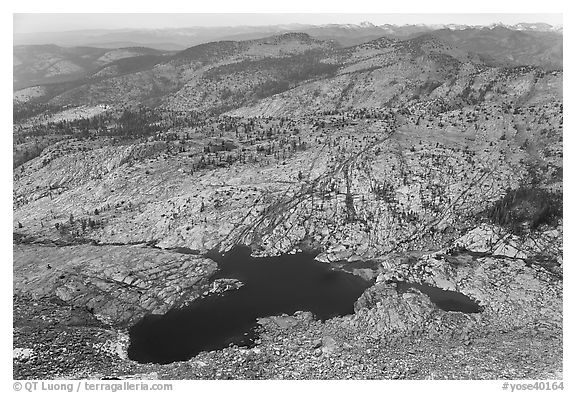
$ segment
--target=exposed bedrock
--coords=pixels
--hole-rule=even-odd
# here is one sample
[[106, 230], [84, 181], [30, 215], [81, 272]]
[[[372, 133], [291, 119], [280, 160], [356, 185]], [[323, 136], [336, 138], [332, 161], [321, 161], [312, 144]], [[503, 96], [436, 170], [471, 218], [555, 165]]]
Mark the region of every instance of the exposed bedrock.
[[[379, 274], [375, 285], [366, 291], [355, 305], [356, 315], [355, 320], [361, 325], [367, 326], [380, 334], [413, 331], [424, 331], [431, 335], [447, 327], [445, 320], [448, 314], [459, 320], [458, 325], [467, 326], [474, 325], [486, 333], [490, 331], [507, 331], [524, 327], [535, 327], [544, 325], [549, 329], [560, 331], [562, 326], [562, 281], [556, 274], [536, 265], [528, 266], [524, 260], [505, 257], [481, 256], [470, 253], [464, 253], [453, 255], [438, 252], [422, 255], [418, 258], [411, 256], [402, 258], [398, 255], [384, 260], [378, 268]], [[428, 285], [448, 291], [458, 292], [477, 302], [482, 308], [481, 313], [469, 314], [441, 310], [425, 295], [415, 288], [400, 294], [396, 287], [397, 280]]]
[[15, 294], [29, 294], [36, 298], [56, 296], [68, 304], [84, 308], [96, 315], [101, 321], [117, 325], [126, 325], [134, 322], [146, 314], [151, 313], [159, 314], [164, 313], [181, 302], [191, 301], [209, 289], [208, 279], [216, 270], [217, 264], [209, 259], [194, 255], [187, 255], [141, 246], [94, 246], [84, 245], [64, 247], [54, 247], [35, 245], [14, 245], [14, 266], [13, 281]]

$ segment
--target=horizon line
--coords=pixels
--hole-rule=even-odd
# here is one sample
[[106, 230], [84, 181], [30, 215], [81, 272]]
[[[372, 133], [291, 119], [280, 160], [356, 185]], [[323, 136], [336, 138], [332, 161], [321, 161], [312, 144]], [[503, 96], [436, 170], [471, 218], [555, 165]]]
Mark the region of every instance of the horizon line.
[[360, 27], [364, 24], [369, 24], [374, 27], [391, 26], [401, 27], [410, 26], [425, 26], [429, 27], [440, 26], [465, 26], [473, 28], [478, 27], [484, 27], [499, 26], [512, 27], [521, 24], [544, 24], [553, 27], [563, 27], [563, 23], [552, 24], [547, 22], [519, 22], [511, 24], [500, 22], [483, 23], [473, 24], [451, 22], [449, 23], [391, 23], [377, 24], [367, 21], [363, 21], [358, 23], [321, 23], [317, 24], [296, 22], [269, 24], [265, 25], [249, 24], [206, 26], [197, 25], [174, 27], [107, 27], [65, 30], [40, 31], [18, 32], [13, 32], [14, 35], [31, 34], [43, 34], [66, 33], [100, 31], [127, 31], [148, 30], [152, 31], [165, 30], [203, 29], [233, 28], [244, 27], [260, 28], [284, 26], [304, 26], [308, 27], [339, 26], [352, 25]]

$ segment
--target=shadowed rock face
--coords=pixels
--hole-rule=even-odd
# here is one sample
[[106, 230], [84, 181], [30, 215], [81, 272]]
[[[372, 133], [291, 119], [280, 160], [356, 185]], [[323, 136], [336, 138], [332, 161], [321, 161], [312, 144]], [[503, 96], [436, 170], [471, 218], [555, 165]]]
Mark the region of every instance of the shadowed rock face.
[[158, 314], [164, 313], [181, 302], [191, 300], [197, 297], [207, 288], [208, 278], [216, 271], [216, 263], [209, 259], [192, 255], [186, 255], [140, 246], [86, 246], [55, 247], [24, 245], [14, 245], [14, 290], [16, 294], [27, 293], [36, 297], [55, 296], [69, 304], [84, 308], [93, 313], [101, 320], [116, 325], [124, 325], [134, 322], [149, 313]]

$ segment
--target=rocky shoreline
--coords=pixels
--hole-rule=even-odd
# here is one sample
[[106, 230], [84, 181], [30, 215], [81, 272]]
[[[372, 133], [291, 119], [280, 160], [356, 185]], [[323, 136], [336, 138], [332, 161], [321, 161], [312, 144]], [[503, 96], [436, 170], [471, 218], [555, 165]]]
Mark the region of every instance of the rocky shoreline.
[[120, 326], [128, 325], [135, 322], [148, 313], [162, 314], [181, 303], [192, 301], [210, 288], [209, 279], [217, 270], [217, 263], [201, 256], [161, 250], [141, 245], [129, 246], [106, 246], [80, 245], [60, 247], [55, 246], [16, 244], [13, 249], [14, 263], [14, 293], [28, 295], [38, 298], [53, 296], [73, 306], [85, 309], [102, 322]]
[[[444, 316], [444, 329], [434, 335], [418, 332], [402, 335], [378, 335], [363, 329], [353, 328], [349, 317], [321, 323], [305, 313], [298, 313], [293, 316], [284, 316], [280, 324], [273, 317], [263, 321], [258, 344], [252, 348], [232, 347], [218, 351], [204, 352], [190, 360], [166, 365], [142, 364], [126, 359], [124, 351], [127, 345], [126, 332], [100, 327], [48, 325], [24, 326], [15, 318], [15, 346], [28, 348], [33, 355], [14, 359], [14, 379], [97, 379], [110, 378], [133, 379], [528, 379], [562, 379], [562, 332], [548, 325], [532, 325], [507, 331], [485, 333], [477, 328], [460, 331], [463, 322], [454, 312]], [[15, 298], [15, 309], [20, 313], [22, 299]], [[32, 310], [47, 312], [47, 305]]]
[[[253, 348], [231, 347], [217, 351], [203, 352], [188, 361], [163, 365], [138, 363], [127, 358], [128, 336], [123, 326], [138, 315], [164, 310], [180, 304], [181, 298], [161, 297], [161, 288], [154, 289], [158, 301], [153, 308], [145, 309], [145, 294], [133, 295], [145, 288], [132, 278], [117, 279], [115, 284], [123, 288], [115, 301], [86, 302], [100, 286], [94, 275], [110, 276], [105, 263], [91, 264], [96, 259], [122, 257], [134, 254], [131, 259], [169, 269], [164, 254], [174, 263], [195, 264], [196, 269], [205, 269], [202, 280], [211, 275], [216, 267], [200, 256], [140, 247], [98, 246], [79, 252], [85, 257], [73, 257], [79, 246], [38, 250], [43, 246], [15, 245], [15, 261], [14, 330], [14, 379], [61, 378], [207, 379], [481, 379], [562, 378], [562, 280], [541, 266], [530, 266], [520, 260], [507, 257], [479, 256], [473, 253], [434, 252], [412, 257], [383, 259], [372, 271], [377, 280], [356, 302], [354, 314], [321, 322], [307, 312], [259, 319], [259, 336]], [[432, 285], [466, 294], [480, 303], [484, 311], [474, 314], [442, 310], [417, 289], [400, 294], [391, 279]], [[209, 285], [197, 286], [196, 295], [235, 289], [241, 284], [236, 281], [219, 280]], [[62, 288], [71, 288], [71, 282], [81, 282], [79, 294], [72, 298]], [[86, 276], [88, 265], [102, 270]], [[30, 247], [36, 247], [34, 255], [41, 255], [43, 259], [30, 258]], [[163, 273], [155, 277], [158, 283], [170, 276]], [[67, 274], [66, 284], [58, 284], [58, 277]], [[84, 273], [82, 280], [72, 275], [80, 271]], [[125, 263], [123, 267], [133, 272], [135, 267]], [[186, 292], [186, 298], [191, 300], [192, 292]], [[181, 279], [190, 281], [190, 276], [183, 275]], [[137, 309], [130, 319], [125, 316]]]

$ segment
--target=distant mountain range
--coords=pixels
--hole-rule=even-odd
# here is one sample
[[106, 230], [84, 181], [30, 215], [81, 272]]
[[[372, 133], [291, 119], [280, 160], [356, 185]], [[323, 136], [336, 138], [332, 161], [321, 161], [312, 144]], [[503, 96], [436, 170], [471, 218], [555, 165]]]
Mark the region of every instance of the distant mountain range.
[[[366, 22], [359, 25], [284, 25], [256, 27], [199, 28], [154, 30], [90, 31], [55, 33], [31, 36], [18, 35], [14, 36], [13, 79], [15, 90], [37, 85], [76, 81], [93, 74], [101, 77], [105, 74], [130, 72], [152, 66], [185, 49], [212, 42], [223, 41], [246, 41], [264, 39], [271, 36], [299, 32], [313, 39], [323, 41], [335, 48], [349, 48], [383, 38], [394, 40], [408, 40], [423, 34], [429, 34], [456, 48], [479, 55], [487, 65], [497, 66], [532, 65], [555, 70], [562, 69], [563, 53], [563, 41], [562, 28], [542, 23], [531, 24], [523, 23], [512, 26], [497, 25], [472, 27], [461, 25], [407, 25], [403, 26], [385, 25], [377, 26]], [[112, 62], [116, 68], [107, 66]]]
[[[384, 105], [407, 105], [424, 101], [456, 107], [481, 101], [510, 102], [536, 102], [562, 98], [562, 35], [555, 33], [512, 30], [501, 25], [488, 28], [442, 29], [419, 33], [405, 39], [382, 37], [351, 46], [344, 46], [333, 40], [323, 40], [306, 33], [291, 32], [264, 38], [240, 41], [219, 41], [196, 45], [185, 50], [168, 52], [139, 47], [108, 49], [84, 47], [64, 48], [54, 45], [32, 46], [18, 46], [14, 48], [14, 102], [37, 102], [56, 106], [105, 104], [120, 105], [140, 103], [178, 110], [221, 113], [232, 111], [246, 116], [279, 115], [351, 108], [380, 107]], [[347, 26], [338, 26], [339, 31], [344, 31]]]
[[357, 24], [337, 24], [315, 25], [296, 24], [261, 26], [203, 27], [164, 29], [85, 30], [81, 31], [53, 32], [14, 35], [14, 45], [34, 45], [55, 44], [61, 46], [88, 46], [104, 48], [116, 48], [142, 46], [162, 50], [181, 50], [192, 46], [215, 41], [230, 40], [236, 41], [262, 38], [288, 32], [301, 32], [306, 33], [315, 38], [326, 40], [333, 40], [342, 46], [351, 46], [372, 40], [384, 36], [391, 38], [410, 38], [418, 34], [442, 29], [457, 30], [478, 30], [500, 28], [504, 28], [515, 31], [562, 34], [562, 26], [554, 26], [544, 23], [521, 23], [511, 26], [496, 24], [488, 26], [474, 26], [450, 24], [444, 25], [396, 25], [386, 24], [378, 26], [368, 22]]
[[89, 47], [63, 47], [55, 45], [26, 45], [13, 47], [14, 89], [39, 84], [66, 82], [81, 79], [90, 73], [95, 72], [111, 63], [121, 66], [135, 60], [143, 66], [147, 64], [146, 60], [160, 56], [166, 52], [144, 47], [130, 47], [114, 49], [108, 49]]

